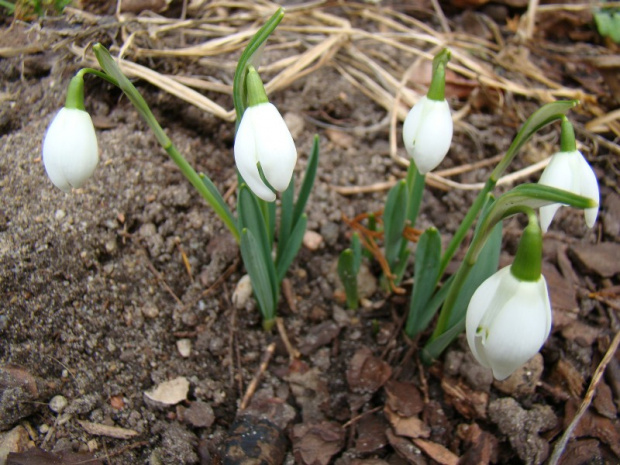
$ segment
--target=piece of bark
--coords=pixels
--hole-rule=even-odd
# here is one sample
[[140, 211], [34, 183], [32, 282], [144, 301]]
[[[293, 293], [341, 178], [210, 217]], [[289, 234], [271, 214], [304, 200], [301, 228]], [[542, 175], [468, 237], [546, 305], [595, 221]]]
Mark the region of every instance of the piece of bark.
[[387, 382], [391, 375], [392, 371], [389, 364], [377, 357], [373, 356], [372, 352], [369, 348], [364, 346], [356, 352], [350, 362], [346, 375], [349, 386], [353, 392], [362, 394], [365, 393], [374, 393]]
[[330, 463], [332, 457], [340, 451], [344, 445], [345, 433], [344, 429], [337, 423], [324, 421], [320, 423], [313, 424], [305, 423], [295, 425], [291, 434], [291, 438], [293, 443], [293, 454], [297, 463], [304, 465], [326, 465]]
[[384, 387], [387, 397], [386, 403], [391, 410], [403, 416], [408, 417], [421, 413], [424, 407], [424, 403], [419, 390], [413, 383], [407, 382], [401, 382], [394, 380], [389, 380]]
[[389, 405], [386, 405], [384, 411], [386, 417], [396, 434], [400, 436], [404, 436], [410, 438], [429, 438], [431, 433], [431, 428], [416, 416], [402, 416], [390, 409]]

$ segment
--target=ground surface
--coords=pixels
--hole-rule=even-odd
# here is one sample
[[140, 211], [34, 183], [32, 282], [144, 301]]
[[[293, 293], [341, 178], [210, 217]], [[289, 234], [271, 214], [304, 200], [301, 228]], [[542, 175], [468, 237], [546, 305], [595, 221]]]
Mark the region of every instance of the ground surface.
[[[237, 247], [216, 217], [168, 159], [134, 109], [119, 93], [94, 79], [87, 81], [87, 106], [97, 126], [101, 161], [94, 177], [84, 187], [67, 196], [48, 182], [39, 155], [45, 129], [63, 103], [67, 81], [80, 66], [80, 58], [68, 50], [72, 42], [84, 47], [90, 39], [117, 46], [127, 39], [113, 16], [73, 16], [31, 24], [5, 22], [1, 35], [0, 111], [0, 463], [9, 451], [23, 451], [8, 463], [107, 463], [111, 464], [250, 463], [259, 452], [265, 463], [362, 464], [544, 463], [584, 400], [591, 378], [617, 333], [620, 209], [618, 174], [617, 117], [590, 129], [583, 125], [615, 108], [619, 97], [588, 59], [614, 52], [593, 30], [587, 19], [561, 12], [567, 24], [551, 22], [548, 31], [571, 30], [571, 35], [558, 40], [553, 33], [538, 30], [533, 42], [516, 44], [509, 22], [526, 10], [499, 5], [473, 12], [446, 6], [451, 27], [463, 36], [491, 23], [506, 45], [527, 53], [552, 81], [587, 95], [585, 107], [573, 113], [584, 153], [593, 163], [601, 184], [601, 210], [597, 226], [587, 231], [580, 212], [562, 209], [545, 241], [545, 273], [551, 288], [555, 319], [553, 333], [540, 354], [507, 382], [499, 383], [474, 362], [463, 339], [455, 342], [438, 362], [428, 368], [418, 361], [419, 348], [429, 334], [414, 342], [404, 340], [400, 331], [408, 297], [384, 294], [376, 285], [380, 269], [370, 262], [367, 306], [356, 313], [343, 309], [332, 268], [351, 231], [342, 218], [381, 209], [385, 191], [342, 196], [335, 186], [367, 186], [404, 176], [404, 169], [390, 158], [388, 111], [345, 78], [329, 61], [272, 96], [292, 128], [300, 155], [299, 178], [316, 132], [320, 137], [321, 156], [317, 180], [308, 209], [308, 229], [320, 235], [322, 243], [303, 248], [289, 273], [286, 296], [279, 305], [284, 332], [263, 333], [254, 301], [235, 306], [231, 296], [244, 273]], [[485, 159], [505, 152], [517, 128], [541, 101], [506, 90], [496, 93], [471, 80], [457, 84], [450, 98], [454, 109], [469, 108], [442, 169]], [[198, 171], [208, 172], [223, 192], [235, 186], [236, 177], [232, 154], [234, 124], [200, 110], [140, 80], [136, 82], [176, 145]], [[620, 365], [613, 353], [604, 377], [597, 379], [593, 404], [581, 419], [560, 463], [617, 463], [620, 459], [618, 414]], [[448, 240], [474, 195], [469, 190], [428, 188], [417, 227], [436, 226]], [[229, 84], [233, 69], [179, 57], [135, 59], [164, 73], [223, 76], [222, 83]], [[515, 169], [543, 159], [557, 149], [557, 126], [527, 145]], [[321, 6], [321, 11], [351, 20], [357, 28], [381, 31], [360, 9], [386, 14], [372, 5]], [[509, 263], [520, 234], [520, 218], [505, 224], [503, 263]], [[247, 408], [240, 414], [241, 401], [273, 341], [277, 344]], [[436, 30], [440, 27], [430, 5], [418, 11], [404, 11]], [[501, 69], [506, 78], [528, 87], [526, 66]], [[484, 180], [489, 168], [481, 168], [452, 178], [464, 184]], [[387, 46], [376, 53], [399, 69], [399, 54]], [[205, 91], [220, 106], [231, 109], [229, 94]], [[236, 9], [222, 5], [220, 12], [234, 30]], [[284, 56], [267, 49], [266, 61]], [[110, 11], [90, 8], [90, 14], [114, 14]], [[166, 383], [174, 379], [179, 393]]]

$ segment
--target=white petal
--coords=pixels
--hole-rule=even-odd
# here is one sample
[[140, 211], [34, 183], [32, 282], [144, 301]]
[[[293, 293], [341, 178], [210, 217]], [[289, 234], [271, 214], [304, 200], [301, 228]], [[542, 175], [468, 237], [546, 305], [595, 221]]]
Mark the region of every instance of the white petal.
[[581, 153], [579, 153], [579, 167], [581, 175], [580, 179], [580, 188], [579, 192], [582, 196], [593, 199], [597, 202], [597, 206], [592, 208], [586, 209], [584, 212], [586, 225], [591, 228], [594, 224], [597, 218], [598, 214], [600, 200], [599, 185], [595, 174], [591, 167]]
[[297, 151], [291, 134], [276, 107], [269, 102], [255, 106], [254, 122], [257, 139], [257, 151], [260, 164], [267, 181], [278, 191], [284, 191], [289, 185], [297, 159]]
[[[545, 185], [573, 192], [575, 192], [576, 186], [575, 174], [572, 164], [573, 158], [569, 153], [563, 152], [558, 152], [552, 156], [550, 161], [540, 177], [539, 184]], [[555, 215], [561, 204], [557, 203], [541, 207], [540, 210], [540, 220], [542, 231], [546, 232]]]
[[545, 281], [542, 279], [537, 282], [521, 282], [517, 292], [505, 302], [501, 310], [496, 316], [489, 330], [489, 336], [486, 341], [485, 352], [489, 361], [495, 377], [499, 380], [506, 378], [538, 352], [548, 337], [551, 325], [551, 310]]
[[92, 176], [99, 160], [97, 141], [94, 127], [89, 114], [85, 111], [76, 109], [62, 108], [54, 118], [47, 131], [44, 139], [42, 153], [43, 162], [47, 173], [52, 182], [63, 191], [70, 192], [72, 187], [80, 187]]
[[261, 178], [257, 167], [258, 159], [256, 145], [256, 132], [255, 134], [251, 108], [250, 106], [245, 112], [239, 125], [235, 139], [234, 150], [235, 162], [240, 174], [249, 187], [257, 196], [266, 201], [274, 201], [276, 196], [264, 183]]
[[414, 160], [421, 174], [426, 174], [440, 164], [445, 157], [450, 147], [453, 131], [453, 124], [449, 106], [446, 100], [440, 101], [430, 100], [425, 96], [419, 100], [409, 113], [405, 121], [403, 129], [403, 138], [406, 150]]
[[474, 293], [468, 305], [466, 316], [466, 329], [467, 341], [474, 356], [482, 366], [491, 368], [485, 354], [484, 349], [481, 345], [483, 340], [486, 339], [486, 334], [479, 335], [478, 331], [483, 318], [491, 309], [491, 305], [504, 276], [510, 267], [506, 267], [486, 279], [477, 289]]

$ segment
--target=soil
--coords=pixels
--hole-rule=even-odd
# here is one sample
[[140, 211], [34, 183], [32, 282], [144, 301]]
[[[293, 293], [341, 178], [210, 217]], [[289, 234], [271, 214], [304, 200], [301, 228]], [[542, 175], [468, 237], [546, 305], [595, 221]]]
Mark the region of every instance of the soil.
[[[597, 135], [582, 128], [594, 115], [583, 109], [573, 112], [586, 155], [596, 170], [602, 191], [598, 224], [588, 231], [581, 212], [562, 207], [545, 242], [545, 268], [554, 307], [554, 330], [540, 354], [508, 381], [499, 383], [474, 361], [462, 337], [432, 366], [423, 365], [417, 356], [429, 333], [408, 342], [401, 333], [408, 297], [386, 294], [378, 284], [380, 267], [368, 261], [365, 305], [358, 311], [345, 310], [333, 271], [339, 253], [349, 244], [350, 228], [342, 218], [382, 209], [386, 191], [341, 196], [333, 186], [367, 186], [404, 176], [404, 170], [389, 157], [387, 111], [343, 78], [335, 67], [323, 66], [271, 97], [290, 124], [300, 156], [296, 177], [301, 179], [315, 132], [319, 134], [321, 156], [316, 183], [308, 207], [308, 230], [320, 235], [320, 246], [304, 247], [291, 267], [279, 307], [283, 331], [263, 332], [259, 312], [252, 298], [233, 305], [233, 294], [244, 273], [238, 249], [223, 225], [168, 158], [129, 102], [116, 90], [94, 78], [88, 81], [86, 105], [97, 127], [101, 161], [93, 178], [82, 188], [66, 195], [48, 181], [39, 155], [43, 136], [56, 111], [63, 105], [67, 82], [81, 65], [62, 38], [67, 29], [80, 29], [80, 21], [50, 18], [27, 23], [5, 21], [0, 36], [2, 46], [0, 112], [0, 464], [10, 450], [9, 463], [203, 464], [214, 463], [396, 464], [539, 463], [546, 461], [584, 399], [591, 380], [597, 384], [593, 403], [574, 431], [560, 464], [619, 463], [620, 360], [613, 353], [604, 377], [592, 378], [618, 330], [620, 199], [618, 188], [618, 133], [611, 129]], [[225, 122], [139, 80], [137, 84], [170, 137], [197, 171], [208, 173], [223, 193], [235, 186], [236, 174], [232, 152], [235, 123]], [[520, 123], [540, 103], [506, 92], [503, 108], [469, 96], [451, 96], [453, 109], [473, 104], [466, 126], [458, 126], [445, 169], [505, 152]], [[445, 242], [452, 236], [475, 192], [427, 188], [418, 227], [437, 226]], [[601, 112], [611, 111], [616, 103], [601, 76], [567, 79], [569, 71], [551, 60], [544, 68], [571, 88], [597, 89]], [[569, 38], [537, 37], [567, 51], [590, 44], [599, 51], [607, 47], [582, 22]], [[557, 126], [524, 148], [515, 169], [557, 151]], [[523, 224], [518, 217], [505, 224], [503, 263], [510, 263]], [[197, 62], [144, 59], [142, 63], [168, 73], [174, 68], [197, 70]], [[465, 184], [484, 180], [490, 168], [481, 168], [454, 178]], [[445, 6], [451, 22], [459, 26], [468, 12], [458, 7]], [[92, 34], [109, 43], [121, 40], [109, 30]], [[230, 95], [212, 93], [211, 98], [230, 109]], [[241, 404], [253, 379], [258, 382], [245, 410]], [[347, 8], [324, 5], [326, 11], [347, 18]], [[431, 28], [440, 28], [427, 9], [420, 16]], [[528, 52], [543, 64], [547, 52], [530, 47]], [[500, 32], [507, 40], [513, 36], [505, 15]], [[56, 44], [31, 53], [18, 48], [38, 44]], [[102, 25], [115, 21], [114, 16], [99, 16]], [[92, 14], [113, 14], [113, 10], [91, 9]]]

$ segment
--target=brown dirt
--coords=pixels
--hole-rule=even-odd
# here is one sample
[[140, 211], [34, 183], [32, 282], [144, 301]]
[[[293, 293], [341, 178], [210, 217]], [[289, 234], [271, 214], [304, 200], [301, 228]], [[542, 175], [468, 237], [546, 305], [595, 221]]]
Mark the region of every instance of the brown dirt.
[[[272, 97], [289, 121], [298, 121], [295, 137], [300, 157], [299, 178], [316, 132], [320, 135], [321, 156], [317, 182], [308, 207], [308, 229], [322, 235], [323, 244], [317, 251], [303, 249], [288, 274], [294, 308], [283, 297], [279, 309], [288, 338], [301, 355], [293, 360], [277, 332], [264, 333], [254, 301], [236, 310], [230, 296], [244, 272], [237, 249], [220, 222], [172, 164], [130, 104], [117, 91], [93, 79], [87, 82], [87, 106], [98, 127], [101, 162], [92, 181], [68, 196], [47, 180], [39, 154], [46, 126], [63, 102], [68, 78], [81, 66], [63, 46], [3, 58], [0, 99], [0, 382], [0, 439], [21, 424], [32, 446], [55, 453], [84, 452], [108, 464], [209, 463], [254, 463], [243, 439], [255, 434], [271, 458], [262, 463], [370, 464], [393, 463], [485, 463], [543, 463], [586, 394], [589, 381], [618, 328], [618, 245], [620, 201], [617, 184], [618, 152], [611, 131], [601, 137], [581, 132], [585, 150], [600, 178], [602, 207], [597, 227], [587, 231], [580, 212], [562, 208], [544, 245], [555, 312], [555, 329], [542, 351], [511, 383], [497, 383], [473, 361], [461, 339], [431, 368], [420, 364], [417, 355], [421, 341], [405, 341], [398, 328], [408, 306], [406, 298], [375, 291], [367, 308], [350, 313], [333, 297], [337, 284], [328, 272], [347, 243], [348, 228], [341, 218], [380, 209], [386, 192], [341, 196], [332, 186], [368, 185], [405, 174], [389, 157], [387, 125], [364, 131], [386, 118], [386, 111], [343, 79], [334, 67], [325, 66]], [[197, 170], [207, 172], [224, 192], [236, 181], [232, 152], [234, 127], [142, 82], [137, 83], [174, 142]], [[504, 152], [522, 119], [536, 106], [507, 92], [504, 109], [471, 97], [451, 99], [454, 106], [478, 102], [467, 121], [475, 131], [458, 130], [445, 168]], [[578, 427], [561, 463], [618, 463], [619, 360], [616, 355], [599, 385], [593, 405]], [[449, 239], [473, 195], [467, 191], [427, 189], [418, 227], [436, 226]], [[42, 19], [40, 27], [5, 23], [1, 38], [4, 47], [15, 48], [62, 36], [62, 28], [80, 25]], [[187, 399], [176, 406], [162, 406], [145, 398], [144, 392], [180, 376], [190, 381]], [[238, 416], [240, 403], [271, 342], [277, 345], [246, 416]], [[525, 148], [525, 155], [555, 151], [558, 131], [556, 127]], [[109, 431], [97, 435], [84, 426], [83, 421], [131, 430], [138, 434], [121, 440]], [[517, 219], [506, 224], [506, 262], [514, 251], [521, 223]], [[600, 108], [611, 111], [613, 97], [599, 78]], [[146, 65], [195, 69], [196, 63], [144, 61]], [[488, 172], [483, 169], [460, 177], [461, 182], [478, 182]], [[176, 343], [189, 338], [191, 354], [183, 358]], [[580, 126], [594, 116], [578, 110], [574, 115]], [[569, 49], [592, 35], [553, 45]], [[465, 13], [455, 8], [449, 19], [460, 25]], [[50, 402], [55, 395], [69, 401], [63, 409]], [[599, 247], [606, 247], [599, 261], [587, 262]], [[545, 52], [528, 51], [546, 67]], [[228, 95], [211, 96], [228, 109]], [[345, 17], [347, 8], [329, 10]], [[512, 32], [501, 23], [505, 38]]]

